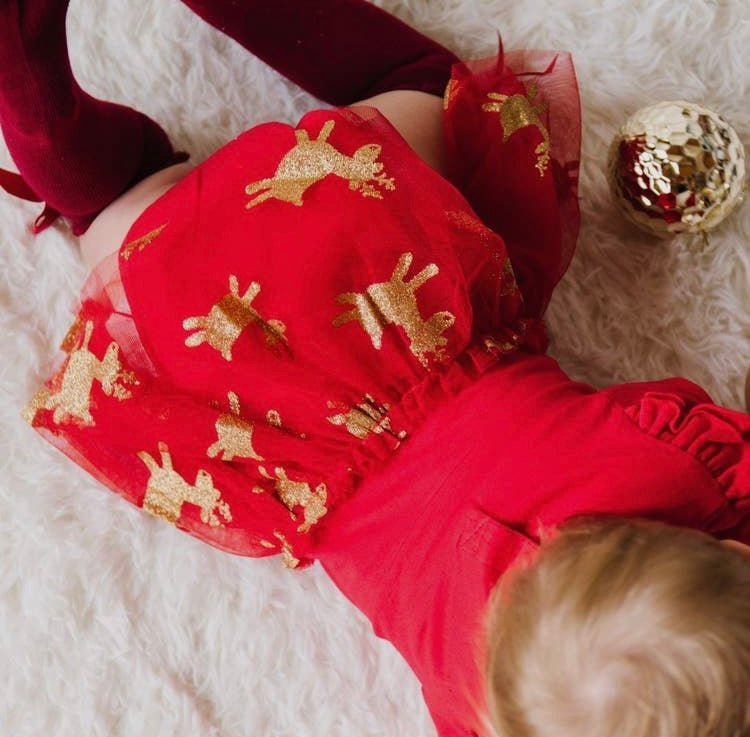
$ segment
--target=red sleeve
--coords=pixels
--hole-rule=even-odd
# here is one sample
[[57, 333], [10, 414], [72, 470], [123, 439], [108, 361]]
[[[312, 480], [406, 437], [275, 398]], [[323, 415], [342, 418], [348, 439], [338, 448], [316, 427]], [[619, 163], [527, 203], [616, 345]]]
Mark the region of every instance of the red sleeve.
[[674, 378], [655, 382], [625, 384], [604, 390], [644, 432], [681, 449], [701, 463], [716, 481], [726, 502], [722, 515], [711, 521], [709, 532], [721, 538], [731, 538], [750, 543], [750, 416], [746, 413], [717, 406], [702, 388], [684, 379]]

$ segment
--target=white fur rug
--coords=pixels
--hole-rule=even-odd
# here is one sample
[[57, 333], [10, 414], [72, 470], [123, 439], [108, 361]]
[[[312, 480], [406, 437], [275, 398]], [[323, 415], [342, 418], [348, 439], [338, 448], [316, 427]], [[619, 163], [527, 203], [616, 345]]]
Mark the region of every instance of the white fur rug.
[[[299, 573], [286, 572], [276, 560], [244, 560], [219, 553], [132, 507], [106, 491], [41, 440], [19, 419], [22, 406], [51, 368], [55, 349], [69, 324], [69, 308], [85, 276], [72, 240], [60, 226], [34, 238], [26, 231], [38, 208], [0, 195], [0, 318], [4, 340], [0, 376], [3, 458], [0, 491], [0, 669], [6, 673], [0, 695], [0, 734], [18, 737], [145, 736], [431, 737], [435, 732], [421, 702], [418, 683], [390, 645], [375, 639], [366, 622], [316, 568]], [[720, 404], [741, 408], [743, 375], [750, 361], [750, 210], [746, 205], [704, 242], [697, 236], [657, 242], [623, 222], [608, 195], [604, 164], [611, 135], [628, 114], [648, 102], [687, 97], [724, 113], [746, 144], [750, 138], [750, 64], [750, 4], [742, 0], [385, 0], [381, 4], [466, 57], [490, 55], [501, 30], [506, 47], [569, 48], [576, 60], [583, 100], [582, 229], [577, 255], [549, 310], [554, 353], [575, 377], [598, 385], [682, 374], [705, 385]], [[200, 21], [176, 0], [73, 0], [69, 22], [74, 67], [83, 85], [94, 94], [139, 107], [158, 120], [197, 161], [247, 127], [272, 118], [293, 122], [315, 102]], [[11, 163], [0, 143], [0, 166]]]

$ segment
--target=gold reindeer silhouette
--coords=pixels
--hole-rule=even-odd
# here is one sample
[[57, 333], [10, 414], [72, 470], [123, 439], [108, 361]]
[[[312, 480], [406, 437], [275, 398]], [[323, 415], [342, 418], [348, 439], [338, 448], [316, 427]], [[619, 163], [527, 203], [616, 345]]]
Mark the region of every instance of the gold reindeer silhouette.
[[[278, 531], [274, 531], [274, 537], [279, 541], [282, 559], [282, 563], [285, 567], [293, 569], [299, 566], [300, 560], [294, 556], [292, 547], [283, 534]], [[261, 539], [259, 544], [266, 549], [277, 551], [279, 550], [279, 545], [273, 543], [267, 540]]]
[[411, 342], [410, 349], [423, 365], [427, 366], [427, 354], [431, 352], [438, 361], [444, 357], [442, 347], [448, 342], [442, 333], [455, 323], [455, 316], [447, 311], [439, 311], [424, 321], [420, 314], [415, 293], [424, 283], [439, 273], [437, 265], [433, 263], [429, 264], [410, 280], [405, 282], [405, 277], [412, 263], [413, 255], [409, 252], [401, 255], [389, 282], [371, 284], [364, 293], [345, 293], [338, 296], [336, 300], [339, 304], [354, 304], [353, 309], [335, 318], [333, 325], [338, 326], [354, 320], [358, 321], [369, 335], [375, 348], [380, 349], [382, 345], [383, 326], [390, 323], [403, 328]]
[[252, 445], [253, 424], [244, 420], [241, 416], [239, 400], [236, 394], [230, 391], [228, 397], [230, 412], [220, 415], [215, 424], [217, 439], [207, 450], [208, 457], [213, 458], [222, 453], [221, 460], [230, 461], [235, 457], [248, 458], [255, 460], [262, 461], [262, 457], [256, 453]]
[[344, 426], [348, 432], [356, 438], [363, 439], [371, 433], [380, 434], [384, 432], [403, 441], [407, 434], [405, 431], [395, 432], [392, 427], [388, 412], [391, 406], [387, 404], [379, 404], [370, 394], [366, 394], [361, 403], [350, 407], [342, 403], [329, 401], [328, 408], [334, 410], [339, 410], [339, 413], [326, 418], [330, 423], [337, 426]]
[[281, 545], [282, 564], [286, 567], [292, 569], [297, 568], [300, 562], [300, 560], [294, 556], [294, 552], [292, 547], [283, 534], [278, 531], [274, 531], [274, 535], [279, 541]]
[[[123, 370], [119, 357], [119, 345], [114, 341], [109, 344], [102, 359], [98, 359], [88, 348], [93, 331], [93, 321], [86, 321], [84, 328], [84, 337], [80, 347], [74, 349], [76, 333], [70, 332], [63, 344], [69, 351], [69, 358], [64, 370], [59, 390], [54, 392], [46, 388], [41, 389], [31, 401], [23, 416], [33, 425], [36, 413], [41, 409], [54, 410], [53, 417], [54, 424], [61, 424], [66, 418], [71, 418], [86, 426], [94, 425], [95, 421], [91, 413], [91, 397], [94, 381], [100, 381], [103, 393], [121, 401], [130, 397], [132, 393], [126, 388], [125, 384], [138, 384], [133, 372]], [[79, 336], [80, 321], [73, 326]]]
[[185, 344], [191, 348], [206, 342], [220, 353], [227, 362], [232, 360], [232, 347], [244, 329], [252, 323], [256, 324], [265, 332], [267, 345], [274, 347], [279, 344], [286, 345], [285, 326], [283, 322], [274, 319], [266, 321], [252, 306], [252, 302], [260, 291], [260, 286], [256, 281], [251, 283], [244, 295], [240, 296], [237, 276], [230, 275], [229, 279], [230, 293], [222, 297], [209, 311], [208, 315], [189, 317], [183, 321], [183, 328], [188, 331], [193, 330], [198, 331], [186, 337]]
[[180, 517], [183, 504], [187, 502], [199, 507], [201, 521], [213, 527], [224, 526], [214, 511], [218, 511], [226, 522], [230, 522], [232, 517], [228, 504], [222, 500], [220, 491], [214, 487], [212, 477], [202, 469], [197, 472], [195, 484], [191, 485], [173, 469], [172, 459], [167, 445], [161, 441], [158, 445], [161, 461], [161, 465], [146, 451], [138, 452], [138, 457], [146, 466], [150, 473], [142, 508], [155, 515], [160, 516], [174, 525]]
[[547, 107], [545, 103], [533, 104], [537, 91], [535, 86], [529, 86], [528, 97], [521, 94], [507, 95], [491, 92], [487, 96], [490, 101], [482, 106], [483, 111], [500, 114], [500, 120], [503, 130], [503, 140], [504, 144], [517, 131], [525, 127], [534, 126], [539, 130], [543, 138], [542, 142], [537, 146], [534, 152], [537, 156], [536, 167], [541, 177], [546, 173], [550, 160], [550, 135], [540, 116], [545, 112]]
[[[278, 467], [274, 469], [274, 476], [270, 475], [263, 467], [259, 467], [259, 471], [264, 478], [274, 481], [274, 488], [280, 500], [292, 513], [292, 518], [296, 519], [293, 509], [297, 506], [301, 506], [304, 511], [304, 522], [298, 528], [298, 532], [306, 532], [326, 514], [327, 488], [325, 484], [321, 483], [313, 490], [308, 482], [302, 481], [295, 481], [288, 478], [285, 469]], [[263, 494], [264, 490], [260, 487], [254, 487], [253, 492]]]
[[329, 120], [323, 126], [317, 138], [311, 141], [308, 132], [303, 129], [295, 130], [296, 145], [282, 159], [273, 177], [246, 185], [246, 194], [254, 198], [246, 204], [246, 208], [252, 208], [271, 198], [299, 206], [303, 205], [303, 196], [309, 187], [330, 175], [334, 175], [349, 181], [349, 189], [360, 192], [362, 196], [383, 199], [378, 186], [391, 191], [395, 189], [394, 180], [383, 172], [383, 164], [377, 161], [382, 146], [375, 144], [368, 144], [361, 147], [351, 156], [344, 155], [327, 141], [335, 125], [334, 121]]

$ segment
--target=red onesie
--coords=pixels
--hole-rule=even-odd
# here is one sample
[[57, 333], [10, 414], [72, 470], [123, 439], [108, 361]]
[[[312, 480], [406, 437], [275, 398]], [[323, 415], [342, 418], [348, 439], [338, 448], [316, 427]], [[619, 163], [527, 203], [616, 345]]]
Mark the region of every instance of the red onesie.
[[344, 592], [403, 654], [419, 678], [442, 737], [466, 737], [480, 728], [482, 619], [490, 588], [521, 551], [537, 545], [539, 529], [582, 512], [651, 517], [750, 541], [750, 480], [746, 458], [748, 418], [714, 406], [700, 389], [681, 379], [600, 391], [570, 381], [547, 356], [541, 314], [573, 251], [577, 226], [578, 101], [571, 61], [565, 54], [517, 52], [483, 64], [457, 66], [446, 94], [446, 140], [451, 183], [427, 167], [374, 109], [358, 108], [311, 112], [294, 128], [274, 122], [254, 129], [230, 143], [152, 205], [135, 223], [116, 257], [99, 266], [84, 290], [76, 321], [63, 342], [66, 358], [27, 410], [30, 422], [70, 456], [127, 499], [226, 551], [256, 556], [280, 553], [289, 567], [319, 560]]

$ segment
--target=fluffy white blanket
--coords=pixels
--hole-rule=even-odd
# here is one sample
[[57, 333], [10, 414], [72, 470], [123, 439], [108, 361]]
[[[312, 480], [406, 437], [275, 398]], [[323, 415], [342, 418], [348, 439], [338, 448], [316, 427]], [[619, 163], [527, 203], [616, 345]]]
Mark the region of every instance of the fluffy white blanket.
[[[26, 228], [38, 209], [0, 196], [0, 320], [4, 337], [0, 377], [3, 456], [0, 490], [0, 667], [6, 674], [0, 694], [0, 733], [17, 737], [122, 735], [351, 737], [434, 736], [416, 680], [389, 644], [376, 640], [365, 621], [316, 568], [299, 573], [286, 572], [276, 560], [244, 560], [219, 553], [130, 506], [102, 488], [33, 433], [19, 417], [23, 405], [49, 371], [84, 272], [73, 239], [59, 226], [34, 239]], [[608, 194], [604, 163], [612, 134], [629, 113], [650, 102], [678, 98], [692, 99], [724, 113], [746, 142], [750, 134], [747, 101], [750, 96], [750, 6], [743, 0], [381, 0], [384, 6], [468, 58], [492, 54], [501, 31], [506, 47], [565, 48], [575, 55], [583, 101], [582, 230], [576, 257], [549, 310], [554, 354], [575, 377], [599, 385], [680, 374], [704, 384], [720, 404], [741, 408], [743, 375], [750, 361], [749, 210], [744, 206], [704, 242], [699, 236], [658, 241], [637, 232], [623, 220]], [[84, 87], [94, 94], [137, 106], [158, 120], [197, 161], [248, 126], [273, 118], [292, 122], [316, 103], [174, 1], [73, 0], [69, 20], [73, 65]], [[0, 144], [0, 166], [12, 163]]]

